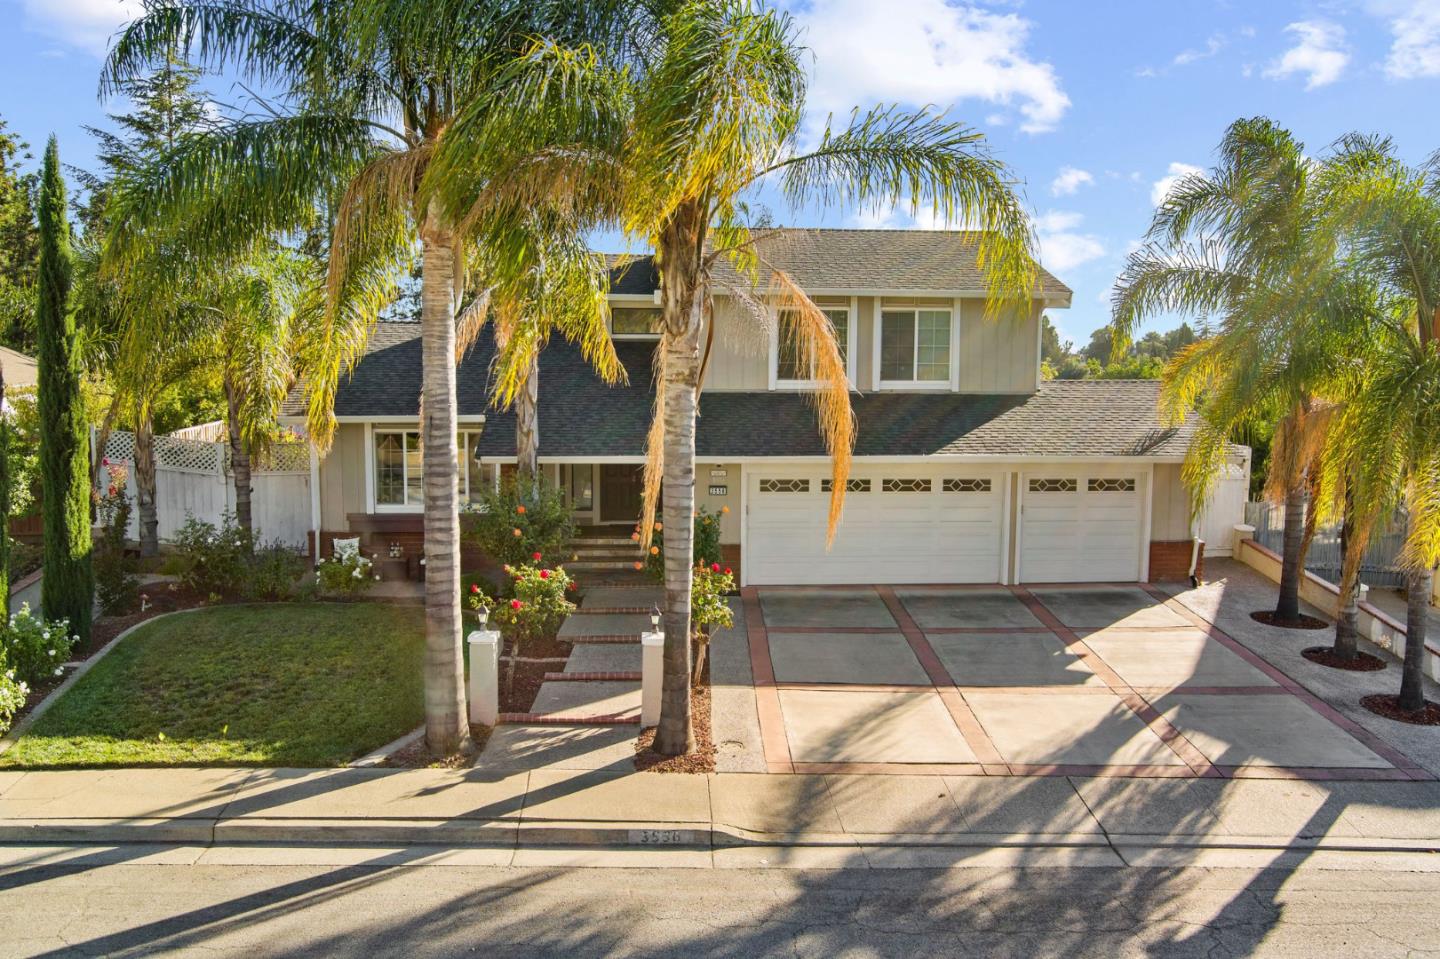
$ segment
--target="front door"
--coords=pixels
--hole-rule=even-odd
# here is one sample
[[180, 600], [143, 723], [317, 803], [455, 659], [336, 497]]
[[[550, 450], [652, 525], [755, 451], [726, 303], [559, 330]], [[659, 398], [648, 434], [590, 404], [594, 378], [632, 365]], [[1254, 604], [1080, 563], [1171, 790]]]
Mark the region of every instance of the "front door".
[[641, 511], [643, 487], [643, 466], [628, 464], [601, 464], [600, 468], [600, 521], [604, 523], [637, 523]]

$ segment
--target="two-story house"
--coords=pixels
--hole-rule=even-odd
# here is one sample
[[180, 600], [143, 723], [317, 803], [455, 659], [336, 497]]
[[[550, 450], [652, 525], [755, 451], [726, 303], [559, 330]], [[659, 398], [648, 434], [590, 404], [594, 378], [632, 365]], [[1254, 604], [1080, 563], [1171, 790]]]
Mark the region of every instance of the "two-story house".
[[[1131, 582], [1185, 576], [1192, 560], [1192, 519], [1179, 474], [1189, 430], [1162, 428], [1157, 416], [1158, 383], [1142, 381], [1042, 381], [1039, 320], [1044, 310], [1069, 307], [1071, 290], [1042, 270], [1032, 309], [1022, 322], [991, 322], [984, 315], [984, 283], [966, 233], [921, 231], [786, 229], [764, 239], [764, 261], [788, 272], [830, 317], [841, 336], [859, 431], [843, 516], [834, 544], [825, 547], [830, 468], [805, 389], [810, 377], [717, 286], [713, 336], [697, 426], [697, 501], [723, 514], [722, 543], [743, 584]], [[612, 388], [596, 378], [575, 348], [557, 338], [541, 354], [539, 393], [540, 462], [548, 476], [568, 490], [578, 521], [628, 537], [640, 509], [640, 471], [653, 398], [651, 363], [658, 312], [655, 271], [646, 259], [615, 271], [611, 289], [612, 332], [630, 383]], [[422, 359], [418, 324], [385, 323], [335, 400], [339, 427], [332, 451], [314, 466], [311, 487], [314, 536], [326, 550], [332, 536], [361, 533], [373, 549], [420, 533], [421, 487], [417, 421]], [[458, 369], [461, 498], [497, 479], [515, 458], [513, 415], [486, 407], [493, 342], [484, 335]], [[285, 412], [296, 418], [303, 412], [294, 396]]]

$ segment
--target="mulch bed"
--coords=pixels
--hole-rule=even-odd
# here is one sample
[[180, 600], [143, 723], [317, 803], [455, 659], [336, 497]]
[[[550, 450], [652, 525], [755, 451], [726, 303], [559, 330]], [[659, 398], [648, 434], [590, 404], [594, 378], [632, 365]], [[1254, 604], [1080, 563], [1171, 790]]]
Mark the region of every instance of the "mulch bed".
[[650, 726], [642, 730], [636, 741], [635, 770], [669, 773], [707, 774], [715, 771], [717, 750], [714, 742], [711, 721], [711, 692], [708, 661], [700, 685], [692, 689], [692, 724], [695, 741], [694, 751], [679, 757], [662, 756], [652, 750], [656, 729]]
[[1368, 653], [1358, 652], [1354, 659], [1345, 659], [1336, 654], [1332, 646], [1306, 648], [1301, 655], [1311, 662], [1334, 669], [1355, 672], [1372, 672], [1385, 669], [1388, 665], [1385, 661]]
[[382, 768], [441, 768], [460, 769], [472, 767], [476, 758], [483, 749], [491, 732], [491, 728], [473, 723], [470, 728], [472, 740], [471, 749], [439, 757], [433, 756], [426, 746], [423, 737], [410, 745], [389, 755], [378, 765]]
[[1370, 712], [1388, 719], [1413, 725], [1440, 726], [1440, 704], [1426, 699], [1424, 709], [1413, 711], [1402, 710], [1398, 703], [1398, 696], [1389, 694], [1373, 694], [1362, 698], [1359, 703]]
[[1273, 610], [1252, 612], [1250, 615], [1252, 619], [1263, 624], [1280, 628], [1310, 630], [1319, 630], [1329, 628], [1330, 624], [1319, 618], [1303, 614], [1293, 619], [1277, 617]]

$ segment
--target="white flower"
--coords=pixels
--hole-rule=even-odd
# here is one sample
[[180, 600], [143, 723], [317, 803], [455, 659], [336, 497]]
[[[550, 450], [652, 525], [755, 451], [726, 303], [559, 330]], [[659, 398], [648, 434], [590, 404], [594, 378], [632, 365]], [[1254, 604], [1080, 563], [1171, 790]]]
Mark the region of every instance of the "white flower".
[[48, 656], [53, 657], [57, 655], [57, 651], [54, 647], [48, 650]]
[[77, 633], [71, 637], [72, 642], [78, 643], [80, 639]]
[[381, 577], [377, 574], [373, 576], [375, 581], [380, 581]]
[[53, 675], [57, 677], [63, 674], [63, 670], [61, 667], [56, 667], [53, 672]]
[[42, 632], [42, 639], [48, 640], [50, 637], [50, 633], [47, 629]]
[[318, 559], [317, 563], [318, 565], [322, 565], [326, 562], [325, 558], [322, 557]]
[[352, 573], [352, 577], [357, 579], [361, 578], [361, 573], [359, 569], [357, 569]]

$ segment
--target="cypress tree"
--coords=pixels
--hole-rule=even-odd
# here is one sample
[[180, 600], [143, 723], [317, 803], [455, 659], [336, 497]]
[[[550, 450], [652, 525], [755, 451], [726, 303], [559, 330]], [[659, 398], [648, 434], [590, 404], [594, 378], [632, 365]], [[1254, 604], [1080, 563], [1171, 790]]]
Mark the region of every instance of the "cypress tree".
[[9, 559], [10, 545], [9, 541], [10, 499], [10, 479], [8, 463], [9, 444], [8, 419], [4, 411], [5, 395], [4, 366], [0, 364], [0, 620], [8, 615], [9, 603]]
[[39, 207], [40, 247], [37, 282], [38, 404], [41, 427], [40, 458], [43, 499], [44, 564], [41, 605], [47, 619], [68, 618], [71, 632], [88, 641], [94, 597], [87, 425], [80, 394], [80, 371], [75, 349], [75, 319], [70, 303], [72, 256], [65, 186], [61, 173], [57, 140], [51, 135], [44, 157]]

